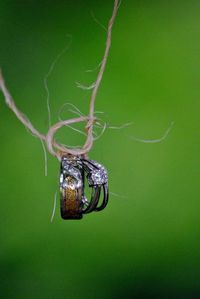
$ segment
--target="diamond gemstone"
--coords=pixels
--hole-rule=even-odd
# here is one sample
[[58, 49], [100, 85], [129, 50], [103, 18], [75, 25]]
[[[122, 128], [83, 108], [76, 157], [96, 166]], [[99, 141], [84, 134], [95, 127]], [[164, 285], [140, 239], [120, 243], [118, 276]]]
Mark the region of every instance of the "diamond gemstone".
[[89, 179], [89, 183], [92, 185], [101, 185], [107, 183], [107, 178], [104, 171], [100, 169], [98, 170], [93, 170], [88, 178]]

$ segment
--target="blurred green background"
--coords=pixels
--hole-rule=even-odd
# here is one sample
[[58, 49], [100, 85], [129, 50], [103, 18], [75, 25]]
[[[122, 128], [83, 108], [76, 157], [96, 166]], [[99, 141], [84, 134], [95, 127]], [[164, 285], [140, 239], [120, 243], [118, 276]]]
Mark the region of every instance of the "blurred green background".
[[[110, 191], [119, 195], [111, 195], [109, 204], [103, 212], [87, 215], [80, 221], [64, 221], [60, 218], [58, 205], [53, 223], [50, 223], [54, 193], [58, 186], [59, 162], [54, 158], [48, 155], [48, 176], [44, 177], [44, 159], [40, 141], [30, 135], [7, 107], [0, 94], [0, 212], [0, 297], [8, 299], [57, 298], [80, 299], [178, 298], [200, 298], [200, 182], [200, 83], [200, 1], [147, 1], [123, 0], [113, 30], [112, 46], [105, 74], [96, 102], [96, 110], [105, 111], [101, 118], [114, 127], [132, 121], [134, 125], [120, 130], [108, 130], [94, 145], [90, 157], [105, 164], [109, 171]], [[74, 104], [87, 114], [90, 92], [76, 88], [76, 81], [88, 85], [95, 81], [97, 71], [87, 72], [101, 61], [107, 33], [95, 21], [93, 16], [106, 26], [111, 13], [114, 1], [75, 1], [1, 0], [0, 5], [0, 63], [8, 86], [18, 106], [41, 132], [46, 132], [48, 125], [44, 79], [52, 62], [68, 46], [58, 61], [48, 81], [53, 122], [58, 120], [60, 106], [67, 102]], [[62, 128], [57, 135], [59, 141], [72, 145], [84, 144], [84, 136]], [[150, 139], [162, 137], [172, 120], [176, 123], [165, 141], [155, 144], [147, 144], [134, 141], [133, 137]], [[73, 116], [65, 108], [61, 116], [67, 118]]]

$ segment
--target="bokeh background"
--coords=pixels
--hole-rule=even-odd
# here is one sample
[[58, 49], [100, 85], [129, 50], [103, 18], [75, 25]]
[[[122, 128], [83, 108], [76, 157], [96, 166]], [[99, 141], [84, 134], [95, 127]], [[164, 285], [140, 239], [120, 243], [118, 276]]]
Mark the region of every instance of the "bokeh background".
[[[107, 129], [105, 133], [94, 145], [89, 157], [104, 163], [109, 170], [110, 186], [111, 195], [109, 204], [103, 212], [87, 215], [80, 221], [64, 221], [60, 218], [58, 205], [53, 223], [50, 222], [55, 191], [58, 187], [59, 162], [54, 158], [48, 155], [48, 176], [44, 177], [44, 159], [40, 141], [30, 135], [7, 107], [0, 94], [0, 256], [0, 297], [8, 299], [33, 299], [55, 298], [82, 299], [177, 298], [200, 298], [200, 174], [200, 1], [147, 1], [123, 0], [114, 26], [112, 45], [106, 70], [96, 102], [96, 110], [105, 112], [99, 116], [112, 127], [133, 121], [132, 126], [119, 130]], [[65, 109], [59, 112], [64, 103], [71, 102], [84, 113], [88, 113], [90, 92], [76, 88], [76, 81], [88, 85], [95, 81], [97, 70], [86, 72], [97, 67], [102, 58], [107, 33], [94, 19], [106, 26], [112, 10], [113, 1], [67, 0], [63, 1], [13, 0], [2, 0], [0, 4], [0, 63], [8, 86], [18, 106], [41, 132], [47, 132], [48, 124], [44, 79], [58, 54], [62, 53], [48, 79], [53, 122], [57, 121], [59, 116], [66, 118], [73, 116]], [[72, 145], [84, 144], [84, 136], [62, 128], [56, 136], [60, 142]], [[134, 138], [153, 139], [161, 137], [173, 120], [175, 125], [165, 140], [159, 143], [151, 144], [136, 142]]]

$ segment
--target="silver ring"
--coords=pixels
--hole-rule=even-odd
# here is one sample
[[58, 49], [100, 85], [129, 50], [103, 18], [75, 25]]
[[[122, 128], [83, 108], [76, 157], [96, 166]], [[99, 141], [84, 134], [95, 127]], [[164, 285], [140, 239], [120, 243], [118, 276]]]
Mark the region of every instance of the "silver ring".
[[[92, 189], [92, 194], [90, 203], [87, 207], [83, 212], [84, 213], [88, 213], [94, 211], [99, 211], [103, 210], [106, 206], [108, 202], [109, 197], [108, 184], [108, 176], [107, 171], [105, 167], [99, 163], [93, 160], [82, 159], [84, 169], [85, 169], [87, 176], [89, 187], [93, 188]], [[100, 193], [103, 188], [103, 198], [102, 202], [98, 207], [100, 197]]]

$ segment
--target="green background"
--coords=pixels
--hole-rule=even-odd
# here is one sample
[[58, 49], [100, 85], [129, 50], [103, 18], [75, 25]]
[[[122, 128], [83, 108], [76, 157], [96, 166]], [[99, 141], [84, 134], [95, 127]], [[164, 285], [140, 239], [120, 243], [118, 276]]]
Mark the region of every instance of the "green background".
[[[109, 204], [103, 212], [87, 215], [80, 221], [64, 221], [60, 218], [58, 205], [53, 223], [50, 223], [54, 194], [58, 186], [59, 162], [54, 158], [48, 155], [48, 176], [44, 177], [44, 159], [40, 141], [30, 135], [5, 104], [0, 94], [0, 265], [0, 298], [12, 299], [81, 298], [86, 299], [171, 298], [200, 298], [200, 292], [200, 182], [200, 29], [200, 1], [147, 1], [123, 0], [113, 30], [112, 46], [105, 74], [96, 100], [96, 110], [104, 111], [103, 120], [114, 127], [132, 121], [134, 125], [120, 130], [107, 129], [105, 133], [94, 145], [89, 157], [103, 163], [109, 169], [110, 191], [119, 195], [111, 195]], [[44, 78], [56, 56], [67, 46], [69, 47], [58, 61], [48, 81], [53, 122], [58, 120], [60, 106], [67, 102], [75, 104], [84, 113], [88, 113], [90, 92], [77, 89], [75, 81], [88, 85], [95, 81], [97, 70], [90, 73], [84, 71], [96, 67], [102, 58], [107, 33], [94, 20], [91, 11], [102, 24], [106, 25], [111, 14], [113, 1], [77, 1], [1, 0], [0, 5], [0, 64], [8, 86], [18, 106], [41, 132], [47, 132], [48, 124]], [[59, 131], [57, 138], [60, 142], [72, 145], [84, 144], [84, 137], [65, 128]], [[150, 139], [161, 137], [173, 120], [175, 124], [165, 141], [154, 144], [136, 142], [133, 137]], [[65, 108], [61, 116], [67, 118], [72, 116]]]

